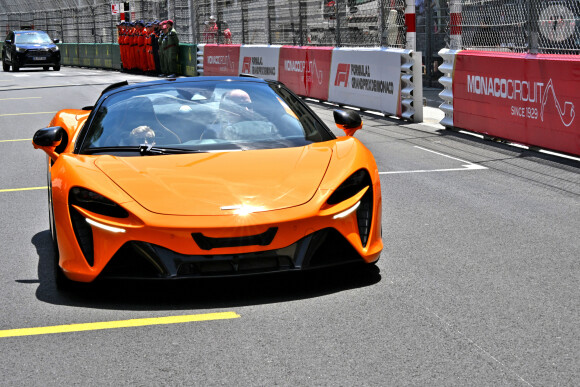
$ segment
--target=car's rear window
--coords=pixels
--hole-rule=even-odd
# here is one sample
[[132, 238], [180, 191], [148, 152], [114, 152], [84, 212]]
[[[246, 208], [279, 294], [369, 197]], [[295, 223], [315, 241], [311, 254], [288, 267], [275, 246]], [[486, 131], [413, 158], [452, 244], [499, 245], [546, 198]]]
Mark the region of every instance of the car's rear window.
[[87, 132], [81, 151], [86, 150], [94, 153], [95, 148], [122, 148], [147, 144], [157, 147], [168, 147], [177, 149], [209, 151], [278, 148], [305, 145], [334, 138], [330, 131], [292, 94], [283, 87], [264, 83], [237, 81], [207, 81], [182, 82], [148, 86], [118, 92], [108, 97], [98, 108]]

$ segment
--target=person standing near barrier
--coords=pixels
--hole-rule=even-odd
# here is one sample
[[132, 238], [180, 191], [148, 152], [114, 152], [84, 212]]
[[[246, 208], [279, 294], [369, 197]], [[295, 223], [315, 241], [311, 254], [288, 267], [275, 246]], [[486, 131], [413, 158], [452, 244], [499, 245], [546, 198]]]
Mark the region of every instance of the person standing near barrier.
[[224, 40], [224, 44], [232, 44], [232, 33], [227, 22], [224, 21], [222, 25], [223, 29]]
[[159, 22], [160, 21], [156, 20], [151, 23], [151, 26], [149, 32], [149, 41], [151, 52], [152, 63], [150, 65], [150, 71], [155, 74], [160, 74], [159, 53], [159, 46], [158, 37], [159, 39], [158, 30]]
[[136, 68], [140, 71], [145, 72], [147, 67], [146, 48], [145, 39], [146, 35], [146, 31], [144, 27], [144, 23], [142, 20], [136, 22], [137, 31], [136, 40], [137, 47], [136, 48]]
[[119, 46], [121, 65], [121, 69], [123, 69], [125, 65], [124, 62], [124, 46], [123, 40], [124, 38], [123, 33], [124, 35], [123, 28], [123, 23], [121, 22], [117, 24], [117, 41]]
[[136, 55], [137, 39], [136, 34], [137, 36], [137, 31], [135, 22], [131, 22], [129, 27], [128, 36], [128, 70], [134, 70], [136, 67]]
[[212, 16], [209, 17], [209, 20], [205, 22], [204, 34], [205, 42], [210, 44], [217, 43], [217, 36], [218, 28], [216, 20], [216, 17], [212, 15]]
[[164, 49], [166, 43], [167, 29], [166, 22], [165, 20], [160, 23], [161, 31], [158, 38], [159, 53], [160, 69], [160, 76], [164, 77], [168, 74], [166, 66], [165, 52]]
[[145, 46], [145, 61], [144, 59], [145, 67], [144, 71], [148, 74], [150, 74], [153, 72], [154, 68], [153, 52], [152, 45], [152, 38], [151, 36], [153, 29], [152, 23], [145, 23], [145, 34], [144, 38]]
[[162, 46], [163, 52], [163, 57], [166, 63], [166, 67], [168, 76], [172, 78], [177, 76], [179, 43], [179, 39], [177, 33], [173, 27], [173, 20], [167, 20], [165, 24], [165, 29], [167, 32]]
[[130, 26], [128, 22], [123, 22], [122, 35], [122, 39], [121, 39], [123, 55], [122, 59], [123, 67], [125, 71], [129, 69], [130, 63], [129, 55], [130, 45], [129, 38]]

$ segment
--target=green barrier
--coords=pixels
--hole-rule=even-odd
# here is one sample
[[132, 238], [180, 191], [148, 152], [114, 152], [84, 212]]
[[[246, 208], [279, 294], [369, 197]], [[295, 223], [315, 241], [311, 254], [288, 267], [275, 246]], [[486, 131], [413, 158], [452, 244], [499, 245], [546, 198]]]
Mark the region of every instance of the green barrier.
[[180, 44], [179, 49], [179, 60], [180, 74], [188, 76], [197, 76], [197, 46], [189, 44]]
[[[99, 43], [95, 44], [89, 43], [58, 43], [61, 53], [61, 64], [67, 66], [75, 66], [121, 70], [121, 62], [119, 45], [115, 43]], [[180, 44], [179, 49], [179, 61], [178, 66], [180, 75], [191, 76], [197, 76], [197, 46], [189, 44]]]

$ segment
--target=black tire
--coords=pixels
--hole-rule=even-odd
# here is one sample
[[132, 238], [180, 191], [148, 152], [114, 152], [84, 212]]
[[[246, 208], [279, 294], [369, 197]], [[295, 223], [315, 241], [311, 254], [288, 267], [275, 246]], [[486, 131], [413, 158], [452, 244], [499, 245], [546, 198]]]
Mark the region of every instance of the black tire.
[[12, 71], [14, 72], [18, 72], [20, 69], [20, 67], [15, 65], [12, 65]]
[[49, 66], [43, 66], [43, 71], [48, 71], [49, 70]]
[[53, 70], [56, 71], [60, 71], [61, 67], [59, 63], [58, 65], [53, 66]]
[[2, 59], [2, 63], [3, 71], [6, 72], [10, 71], [10, 65], [6, 63], [4, 56]]

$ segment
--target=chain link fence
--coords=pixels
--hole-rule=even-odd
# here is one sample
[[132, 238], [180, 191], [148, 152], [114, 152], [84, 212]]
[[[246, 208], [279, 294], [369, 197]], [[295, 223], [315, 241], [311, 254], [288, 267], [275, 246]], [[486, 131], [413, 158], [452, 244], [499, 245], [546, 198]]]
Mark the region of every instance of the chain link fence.
[[[427, 76], [437, 77], [438, 51], [445, 47], [459, 49], [479, 49], [497, 51], [549, 53], [580, 55], [580, 0], [135, 0], [123, 3], [129, 8], [125, 15], [126, 20], [138, 20], [173, 19], [182, 43], [264, 44], [334, 46], [386, 47], [405, 48], [406, 44], [405, 10], [408, 3], [415, 4], [416, 20], [416, 50], [423, 53]], [[103, 0], [0, 0], [0, 30], [6, 34], [11, 29], [32, 28], [46, 30], [51, 36], [65, 43], [113, 43], [117, 42], [116, 25], [120, 20], [120, 14], [112, 14], [111, 2]], [[453, 30], [461, 32], [460, 47], [451, 47], [450, 35]], [[460, 17], [452, 17], [452, 8]]]
[[494, 51], [523, 52], [580, 55], [580, 1], [576, 0], [451, 0], [450, 4], [459, 8], [461, 17], [451, 18], [450, 29], [456, 29], [461, 31], [461, 47], [450, 48], [479, 49]]
[[[404, 47], [406, 42], [405, 11], [405, 0], [135, 0], [126, 3], [130, 11], [125, 13], [126, 20], [138, 20], [173, 19], [182, 43], [278, 44], [327, 46]], [[102, 0], [0, 0], [0, 31], [7, 33], [10, 29], [33, 28], [45, 30], [53, 37], [67, 43], [116, 43], [116, 25], [120, 20], [120, 14], [112, 15], [111, 2]]]

